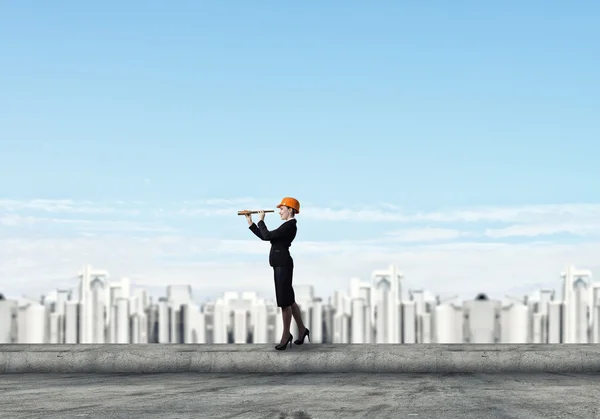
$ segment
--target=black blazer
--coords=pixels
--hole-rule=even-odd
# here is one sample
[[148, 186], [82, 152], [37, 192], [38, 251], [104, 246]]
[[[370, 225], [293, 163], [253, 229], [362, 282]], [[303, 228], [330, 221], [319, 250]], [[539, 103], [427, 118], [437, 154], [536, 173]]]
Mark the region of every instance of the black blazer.
[[293, 260], [290, 254], [289, 249], [297, 233], [297, 219], [292, 219], [285, 222], [275, 230], [269, 231], [263, 221], [259, 221], [258, 225], [254, 223], [248, 227], [257, 237], [264, 241], [270, 241], [271, 245], [269, 256], [269, 262], [270, 266], [284, 266], [293, 265]]

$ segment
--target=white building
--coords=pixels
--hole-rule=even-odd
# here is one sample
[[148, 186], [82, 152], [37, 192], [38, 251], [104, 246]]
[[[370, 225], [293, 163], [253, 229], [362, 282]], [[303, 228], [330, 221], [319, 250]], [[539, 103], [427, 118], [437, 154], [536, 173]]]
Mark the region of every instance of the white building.
[[46, 307], [38, 302], [25, 300], [19, 305], [17, 314], [18, 336], [18, 343], [29, 344], [41, 344], [48, 343], [47, 337], [48, 339], [46, 324], [48, 317]]
[[454, 344], [463, 343], [464, 339], [463, 326], [463, 314], [462, 307], [451, 302], [445, 302], [438, 305], [434, 308], [432, 321], [433, 323], [433, 337], [434, 343], [445, 344]]
[[561, 277], [564, 281], [563, 292], [563, 300], [565, 304], [563, 316], [563, 343], [590, 343], [592, 320], [593, 298], [592, 273], [587, 270], [579, 270], [569, 265], [564, 272], [561, 272]]
[[403, 276], [393, 265], [387, 270], [378, 270], [374, 271], [371, 277], [372, 286], [371, 305], [373, 312], [371, 320], [375, 325], [375, 343], [400, 343], [402, 338], [401, 335], [401, 320], [402, 282]]
[[87, 264], [78, 275], [80, 283], [79, 292], [80, 313], [79, 330], [79, 343], [105, 343], [106, 303], [106, 298], [108, 273], [107, 271], [94, 270]]
[[65, 320], [64, 324], [65, 330], [65, 339], [64, 344], [74, 344], [81, 343], [80, 335], [81, 325], [80, 327], [81, 319], [81, 304], [77, 301], [67, 301], [65, 304]]
[[531, 314], [530, 307], [521, 301], [516, 300], [503, 306], [500, 318], [500, 343], [507, 344], [531, 343], [530, 322]]
[[18, 336], [17, 318], [18, 302], [19, 301], [7, 299], [4, 296], [0, 294], [0, 344], [19, 343]]

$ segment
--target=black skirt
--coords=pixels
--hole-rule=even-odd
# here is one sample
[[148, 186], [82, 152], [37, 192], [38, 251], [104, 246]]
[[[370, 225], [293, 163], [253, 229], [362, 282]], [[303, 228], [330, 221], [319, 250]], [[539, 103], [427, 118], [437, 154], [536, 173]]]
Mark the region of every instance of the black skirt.
[[274, 274], [274, 280], [277, 304], [278, 307], [285, 308], [291, 306], [295, 301], [295, 293], [292, 284], [294, 264], [283, 266], [273, 266]]

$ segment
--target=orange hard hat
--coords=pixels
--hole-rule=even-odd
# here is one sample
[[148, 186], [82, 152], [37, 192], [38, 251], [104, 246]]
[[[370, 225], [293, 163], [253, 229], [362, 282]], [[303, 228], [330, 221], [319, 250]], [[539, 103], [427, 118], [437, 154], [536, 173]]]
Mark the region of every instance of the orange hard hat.
[[280, 208], [282, 206], [286, 206], [295, 209], [296, 213], [300, 213], [300, 204], [298, 200], [294, 198], [290, 197], [284, 197], [279, 205], [277, 205], [277, 208]]

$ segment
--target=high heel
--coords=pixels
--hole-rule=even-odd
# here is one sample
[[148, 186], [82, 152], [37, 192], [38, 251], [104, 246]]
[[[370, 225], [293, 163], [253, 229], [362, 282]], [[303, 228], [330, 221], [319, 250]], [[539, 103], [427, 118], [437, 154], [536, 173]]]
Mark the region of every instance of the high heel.
[[276, 350], [283, 350], [287, 349], [287, 347], [288, 343], [291, 349], [293, 336], [291, 333], [287, 341], [276, 346], [275, 347]]
[[303, 336], [295, 341], [293, 342], [297, 345], [302, 345], [304, 342], [305, 337], [307, 337], [310, 342], [310, 333], [309, 329], [305, 328], [305, 332], [304, 332]]

